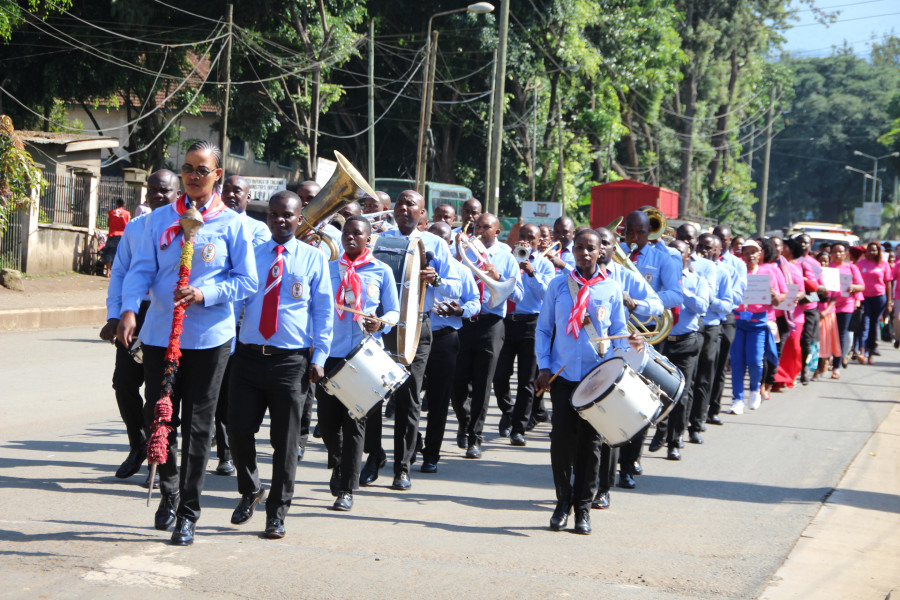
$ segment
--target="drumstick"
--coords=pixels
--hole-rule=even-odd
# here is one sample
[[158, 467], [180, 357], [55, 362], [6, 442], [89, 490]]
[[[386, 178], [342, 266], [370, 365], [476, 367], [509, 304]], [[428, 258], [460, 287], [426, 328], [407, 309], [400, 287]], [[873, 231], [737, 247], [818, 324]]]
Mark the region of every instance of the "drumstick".
[[398, 324], [392, 322], [381, 319], [375, 316], [369, 315], [361, 311], [358, 311], [347, 306], [336, 306], [336, 310], [340, 309], [353, 314], [359, 315], [376, 321], [392, 327], [396, 326]]
[[[624, 334], [622, 335], [618, 335], [603, 337], [590, 338], [590, 342], [598, 342], [612, 340], [629, 338], [633, 334]], [[636, 334], [637, 336], [642, 337], [651, 336], [655, 332], [641, 332]]]
[[565, 367], [567, 365], [563, 365], [548, 381], [548, 387], [541, 390], [537, 392], [536, 397], [538, 398], [542, 397], [543, 393], [549, 389], [549, 385], [556, 379]]

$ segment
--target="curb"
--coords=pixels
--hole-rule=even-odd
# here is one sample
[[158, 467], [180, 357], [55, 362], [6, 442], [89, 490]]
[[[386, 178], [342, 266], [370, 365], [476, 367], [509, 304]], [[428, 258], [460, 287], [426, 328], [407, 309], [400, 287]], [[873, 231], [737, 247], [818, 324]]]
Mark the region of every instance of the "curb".
[[101, 327], [106, 321], [106, 306], [80, 306], [78, 307], [41, 308], [6, 310], [0, 311], [0, 331], [22, 331], [95, 325]]

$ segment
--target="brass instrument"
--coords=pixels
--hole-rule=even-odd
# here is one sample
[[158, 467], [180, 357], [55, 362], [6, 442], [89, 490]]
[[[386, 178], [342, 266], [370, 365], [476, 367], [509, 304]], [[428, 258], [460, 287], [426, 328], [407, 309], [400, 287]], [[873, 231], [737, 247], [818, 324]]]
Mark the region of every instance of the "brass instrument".
[[561, 248], [561, 243], [557, 240], [546, 249], [540, 253], [539, 257], [544, 258], [548, 256], [557, 256]]
[[[646, 321], [642, 321], [633, 314], [629, 315], [628, 327], [629, 331], [644, 335], [647, 342], [652, 345], [658, 344], [666, 339], [674, 324], [674, 320], [671, 310], [665, 309], [661, 315], [649, 317]], [[619, 217], [607, 227], [613, 235], [615, 242], [615, 249], [612, 259], [626, 269], [631, 271], [642, 280], [643, 276], [619, 244], [616, 231], [623, 218]], [[651, 236], [656, 233], [656, 240], [662, 235], [666, 227], [665, 216], [660, 212], [651, 216]], [[636, 244], [631, 244], [631, 252], [636, 248]], [[654, 227], [654, 219], [658, 220]]]
[[[477, 279], [481, 281], [491, 294], [491, 299], [487, 308], [494, 308], [504, 302], [514, 292], [517, 281], [517, 277], [513, 277], [505, 281], [497, 281], [492, 278], [484, 271], [478, 268], [467, 256], [466, 250], [471, 246], [474, 251], [479, 252], [486, 256], [486, 250], [477, 238], [464, 239], [464, 234], [461, 232], [457, 234], [456, 244], [459, 251], [461, 260], [466, 266], [470, 268]], [[476, 243], [481, 246], [482, 252], [475, 246]]]
[[341, 153], [334, 151], [337, 165], [333, 175], [321, 190], [301, 212], [303, 218], [295, 236], [305, 242], [308, 237], [317, 243], [306, 242], [315, 246], [324, 242], [331, 252], [331, 260], [339, 259], [339, 250], [337, 244], [326, 235], [319, 230], [320, 226], [324, 226], [329, 218], [351, 202], [356, 200], [365, 195], [377, 197], [375, 191], [371, 188], [366, 180]]
[[655, 242], [661, 239], [667, 243], [674, 239], [675, 232], [672, 228], [667, 226], [667, 219], [660, 209], [652, 206], [643, 206], [638, 209], [648, 215], [650, 226], [650, 234], [648, 238], [651, 242]]
[[523, 262], [528, 260], [532, 252], [532, 248], [530, 246], [520, 245], [515, 245], [512, 249], [513, 256], [517, 262]]

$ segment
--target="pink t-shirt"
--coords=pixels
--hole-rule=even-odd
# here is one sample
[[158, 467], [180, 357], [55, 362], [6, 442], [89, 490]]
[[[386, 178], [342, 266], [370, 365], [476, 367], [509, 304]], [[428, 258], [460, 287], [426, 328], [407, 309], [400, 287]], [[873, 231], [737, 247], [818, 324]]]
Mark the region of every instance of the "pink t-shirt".
[[[849, 313], [854, 311], [857, 294], [851, 294], [845, 297], [838, 292], [829, 292], [829, 297], [835, 301], [835, 313]], [[863, 285], [864, 283], [859, 270], [854, 263], [846, 262], [839, 266], [832, 263], [830, 266], [838, 269], [841, 274], [852, 274], [852, 284], [859, 285]]]
[[[787, 291], [785, 279], [778, 263], [766, 263], [758, 266], [757, 271], [753, 272], [748, 270], [748, 274], [769, 274], [772, 286], [775, 291], [780, 294], [785, 294]], [[769, 321], [775, 321], [775, 310], [772, 304], [752, 304], [748, 305], [741, 305], [735, 310], [740, 311], [748, 311], [752, 313], [767, 312], [767, 317]]]
[[856, 264], [861, 274], [865, 287], [863, 293], [864, 297], [872, 297], [884, 295], [886, 292], [886, 285], [893, 280], [893, 275], [886, 260], [882, 260], [879, 264], [863, 256]]

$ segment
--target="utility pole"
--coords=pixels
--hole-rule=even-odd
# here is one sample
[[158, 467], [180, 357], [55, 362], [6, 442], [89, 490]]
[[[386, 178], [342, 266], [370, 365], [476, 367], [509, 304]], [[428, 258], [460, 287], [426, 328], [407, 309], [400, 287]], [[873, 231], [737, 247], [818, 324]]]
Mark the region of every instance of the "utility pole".
[[226, 41], [227, 47], [225, 65], [225, 93], [219, 146], [222, 152], [223, 162], [223, 178], [224, 176], [224, 161], [228, 154], [229, 147], [228, 128], [228, 119], [230, 102], [232, 37], [233, 23], [233, 4], [226, 4], [227, 36]]
[[493, 108], [495, 100], [496, 86], [497, 54], [496, 48], [493, 54], [493, 61], [491, 77], [491, 110], [489, 116], [487, 136], [487, 147], [486, 160], [484, 201], [488, 203], [491, 196], [492, 150], [493, 135], [492, 137], [493, 127]]
[[486, 201], [489, 212], [496, 215], [498, 211], [500, 188], [501, 161], [503, 138], [503, 121], [505, 90], [505, 83], [509, 13], [509, 0], [500, 0], [499, 31], [499, 39], [493, 108], [493, 116], [491, 146], [491, 179], [488, 186], [489, 195]]
[[770, 102], [766, 122], [766, 143], [764, 155], [763, 175], [758, 226], [758, 235], [763, 236], [765, 232], [767, 213], [768, 191], [768, 187], [770, 168], [770, 160], [772, 140], [772, 126], [774, 106], [775, 91], [774, 86], [770, 91]]
[[374, 95], [375, 91], [374, 82], [374, 21], [370, 20], [369, 27], [368, 84], [369, 82], [368, 93], [368, 178], [370, 186], [374, 188], [375, 182], [375, 122]]
[[566, 215], [565, 206], [564, 175], [564, 155], [563, 134], [561, 102], [561, 95], [558, 91], [557, 96], [557, 111], [558, 155], [558, 177], [559, 199], [562, 210], [562, 215]]

